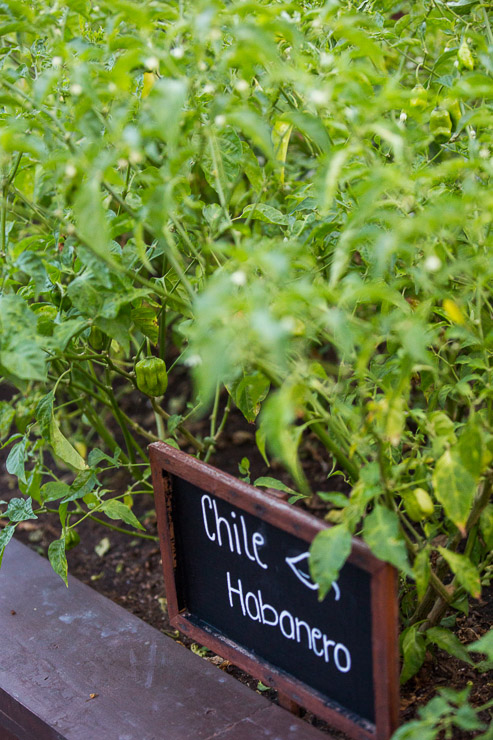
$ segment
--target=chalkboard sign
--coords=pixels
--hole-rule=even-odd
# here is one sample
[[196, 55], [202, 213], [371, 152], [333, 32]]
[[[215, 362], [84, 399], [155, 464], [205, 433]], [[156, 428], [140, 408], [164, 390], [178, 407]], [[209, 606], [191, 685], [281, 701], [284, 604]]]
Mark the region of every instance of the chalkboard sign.
[[358, 740], [388, 740], [396, 727], [398, 704], [397, 615], [396, 579], [394, 569], [375, 558], [361, 540], [354, 538], [351, 555], [326, 598], [319, 602], [317, 586], [309, 576], [308, 554], [311, 541], [326, 523], [279, 499], [242, 482], [163, 443], [150, 445], [151, 461], [170, 624], [263, 681]]

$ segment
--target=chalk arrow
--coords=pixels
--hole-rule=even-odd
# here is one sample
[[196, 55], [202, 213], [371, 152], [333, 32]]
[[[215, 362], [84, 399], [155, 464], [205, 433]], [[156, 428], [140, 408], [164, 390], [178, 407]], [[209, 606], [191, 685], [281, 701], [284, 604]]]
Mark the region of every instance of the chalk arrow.
[[[296, 576], [305, 586], [312, 590], [316, 590], [319, 588], [318, 584], [314, 583], [308, 573], [301, 569], [298, 564], [300, 564], [309, 559], [309, 551], [293, 557], [286, 557], [285, 560]], [[333, 581], [332, 586], [334, 590], [336, 601], [340, 600], [340, 590], [337, 583]]]

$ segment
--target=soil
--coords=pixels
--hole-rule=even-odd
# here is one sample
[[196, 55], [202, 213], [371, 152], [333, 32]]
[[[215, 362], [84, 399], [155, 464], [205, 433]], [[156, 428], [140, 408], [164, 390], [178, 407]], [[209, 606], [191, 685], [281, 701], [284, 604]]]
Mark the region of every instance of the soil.
[[[71, 574], [194, 652], [277, 703], [277, 693], [223, 659], [181, 635], [170, 626], [167, 615], [166, 601], [153, 500], [151, 496], [138, 496], [133, 509], [144, 524], [147, 532], [157, 540], [146, 540], [112, 531], [87, 519], [78, 529], [82, 542], [68, 553], [69, 570]], [[440, 687], [471, 688], [471, 701], [476, 706], [493, 699], [493, 672], [479, 674], [466, 664], [437, 649], [434, 654], [428, 653], [420, 672], [401, 688], [400, 722], [409, 721], [436, 693]], [[246, 422], [237, 411], [230, 418], [211, 463], [228, 473], [238, 476], [238, 465], [245, 456], [250, 462], [251, 480], [263, 475], [274, 476], [292, 485], [280, 465], [273, 464], [268, 469], [255, 444], [254, 427]], [[464, 644], [474, 642], [491, 628], [493, 621], [493, 588], [486, 588], [480, 600], [472, 602], [468, 616], [460, 614], [455, 623], [455, 633]], [[17, 537], [45, 557], [50, 542], [60, 536], [56, 516], [43, 516], [36, 520], [18, 524]], [[314, 490], [326, 489], [329, 467], [315, 440], [307, 445], [303, 461], [305, 472]], [[0, 485], [3, 499], [17, 495], [16, 480], [5, 471], [6, 449], [0, 452]], [[336, 740], [349, 740], [346, 735], [331, 728], [312, 714], [301, 710], [301, 717]], [[116, 492], [124, 491], [129, 482], [126, 473], [118, 472], [106, 486]], [[154, 427], [154, 417], [150, 407], [141, 410], [139, 423], [150, 429]], [[451, 740], [470, 740], [480, 733], [455, 730]], [[207, 420], [199, 420], [193, 432], [207, 434]], [[331, 488], [343, 490], [344, 483], [339, 477]]]

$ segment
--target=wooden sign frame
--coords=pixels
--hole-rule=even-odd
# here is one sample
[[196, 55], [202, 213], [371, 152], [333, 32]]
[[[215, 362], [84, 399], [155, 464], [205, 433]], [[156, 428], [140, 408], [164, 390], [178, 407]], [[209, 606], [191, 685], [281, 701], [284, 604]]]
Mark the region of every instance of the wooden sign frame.
[[361, 540], [354, 538], [348, 562], [370, 573], [372, 624], [372, 647], [375, 725], [367, 721], [359, 722], [333, 706], [317, 691], [219, 633], [201, 628], [190, 620], [190, 612], [185, 608], [180, 609], [176, 579], [176, 557], [174, 527], [171, 508], [171, 474], [274, 526], [310, 543], [317, 534], [330, 525], [298, 508], [243, 482], [164, 443], [152, 443], [149, 448], [155, 497], [155, 501], [169, 617], [172, 626], [291, 699], [295, 703], [307, 709], [356, 740], [389, 740], [398, 725], [399, 693], [398, 609], [396, 572], [394, 568], [376, 558]]

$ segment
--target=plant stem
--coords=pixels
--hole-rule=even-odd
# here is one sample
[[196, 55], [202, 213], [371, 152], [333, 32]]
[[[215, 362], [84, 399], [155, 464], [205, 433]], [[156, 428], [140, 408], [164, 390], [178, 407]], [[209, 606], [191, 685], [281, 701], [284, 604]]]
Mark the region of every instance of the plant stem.
[[[193, 435], [180, 423], [177, 428], [180, 432], [190, 443], [198, 452], [203, 452], [205, 445]], [[169, 414], [160, 407], [155, 400], [156, 399], [151, 399], [151, 403], [154, 410], [157, 413], [164, 419], [167, 421], [169, 420], [171, 415]]]
[[[347, 472], [354, 484], [359, 478], [359, 471], [356, 465], [343, 453], [335, 442], [331, 438], [327, 432], [319, 422], [311, 423], [311, 428], [322, 443], [331, 454]], [[326, 418], [323, 422], [327, 423]]]
[[489, 42], [489, 44], [493, 46], [493, 34], [489, 20], [487, 11], [485, 7], [482, 8], [482, 9], [485, 22], [486, 30]]
[[[87, 518], [111, 530], [128, 535], [132, 537], [135, 537], [156, 542], [158, 542], [159, 538], [155, 536], [150, 535], [137, 531], [133, 532], [109, 523], [96, 517], [93, 515], [89, 514]], [[74, 525], [71, 526], [75, 527], [78, 523], [78, 522]]]
[[6, 256], [6, 247], [7, 239], [6, 228], [7, 206], [7, 200], [8, 188], [5, 182], [2, 188], [1, 224], [0, 225], [1, 240], [0, 247], [0, 255], [3, 260]]

